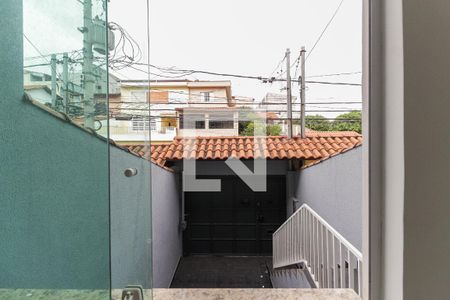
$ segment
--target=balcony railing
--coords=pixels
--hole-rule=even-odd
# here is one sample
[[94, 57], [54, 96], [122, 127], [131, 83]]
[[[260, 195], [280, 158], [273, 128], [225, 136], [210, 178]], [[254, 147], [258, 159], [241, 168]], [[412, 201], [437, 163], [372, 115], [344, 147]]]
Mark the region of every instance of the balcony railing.
[[361, 284], [362, 280], [362, 254], [340, 234], [313, 210], [308, 205], [304, 204], [273, 234], [273, 266], [275, 269], [300, 264], [307, 266], [309, 272], [317, 287], [320, 288], [350, 288], [360, 295], [362, 290]]

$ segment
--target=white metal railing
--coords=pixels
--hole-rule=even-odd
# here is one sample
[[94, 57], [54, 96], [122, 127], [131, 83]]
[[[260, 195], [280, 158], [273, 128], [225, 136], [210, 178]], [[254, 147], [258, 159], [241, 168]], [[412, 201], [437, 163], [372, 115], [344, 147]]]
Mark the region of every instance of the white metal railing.
[[312, 209], [308, 205], [304, 204], [273, 234], [273, 265], [274, 269], [304, 263], [307, 267], [314, 281], [319, 288], [350, 288], [360, 295], [362, 291], [362, 254]]

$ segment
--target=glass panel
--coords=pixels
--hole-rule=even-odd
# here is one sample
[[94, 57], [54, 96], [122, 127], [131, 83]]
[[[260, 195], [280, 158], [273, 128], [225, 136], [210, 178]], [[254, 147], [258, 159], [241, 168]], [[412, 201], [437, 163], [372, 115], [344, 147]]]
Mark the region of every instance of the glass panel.
[[110, 52], [109, 60], [110, 79], [120, 83], [114, 91], [110, 91], [109, 113], [110, 137], [115, 143], [110, 149], [111, 193], [111, 279], [113, 297], [121, 295], [121, 290], [130, 285], [143, 287], [145, 299], [152, 299], [152, 245], [152, 232], [153, 224], [152, 209], [153, 199], [152, 195], [153, 171], [159, 179], [159, 186], [166, 186], [173, 173], [161, 168], [150, 161], [150, 132], [158, 130], [161, 121], [150, 117], [150, 103], [166, 103], [168, 98], [168, 93], [150, 93], [147, 68], [148, 58], [148, 29], [145, 24], [147, 17], [147, 0], [138, 0], [131, 4], [127, 1], [111, 1], [109, 5], [109, 26], [116, 42]]
[[[24, 0], [24, 86], [26, 93], [31, 99], [52, 109], [66, 114], [76, 124], [94, 129], [106, 137], [106, 121], [107, 107], [106, 103], [108, 90], [107, 81], [108, 73], [106, 65], [108, 47], [106, 29], [106, 0], [94, 0], [80, 1], [74, 0], [62, 2], [55, 0], [46, 0], [42, 1]], [[111, 92], [118, 90], [118, 82], [113, 78], [109, 78]], [[114, 40], [110, 34], [109, 44], [113, 44]]]
[[0, 7], [6, 18], [2, 23], [2, 43], [6, 45], [1, 55], [6, 55], [10, 63], [2, 65], [3, 82], [9, 82], [5, 89], [9, 101], [1, 103], [1, 129], [9, 128], [2, 136], [2, 153], [0, 229], [0, 299], [110, 299], [110, 213], [109, 190], [109, 147], [106, 139], [94, 133], [100, 133], [107, 138], [107, 106], [108, 84], [106, 29], [107, 11], [107, 0], [39, 0], [1, 1]]

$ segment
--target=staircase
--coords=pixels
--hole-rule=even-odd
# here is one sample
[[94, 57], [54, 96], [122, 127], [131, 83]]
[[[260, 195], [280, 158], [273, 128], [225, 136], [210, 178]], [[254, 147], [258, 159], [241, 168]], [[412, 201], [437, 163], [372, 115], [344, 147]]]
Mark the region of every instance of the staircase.
[[362, 254], [308, 205], [304, 204], [273, 234], [273, 270], [271, 276], [274, 287], [296, 287], [305, 285], [308, 281], [312, 287], [321, 288], [343, 288], [352, 289], [360, 296], [362, 291]]

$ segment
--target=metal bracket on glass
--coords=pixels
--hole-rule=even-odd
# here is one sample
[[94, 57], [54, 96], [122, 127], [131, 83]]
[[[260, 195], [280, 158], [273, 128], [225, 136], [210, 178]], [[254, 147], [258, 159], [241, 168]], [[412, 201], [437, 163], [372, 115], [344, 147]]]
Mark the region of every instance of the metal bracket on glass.
[[128, 286], [122, 291], [122, 295], [121, 299], [124, 300], [143, 300], [143, 291], [142, 287], [138, 286]]

